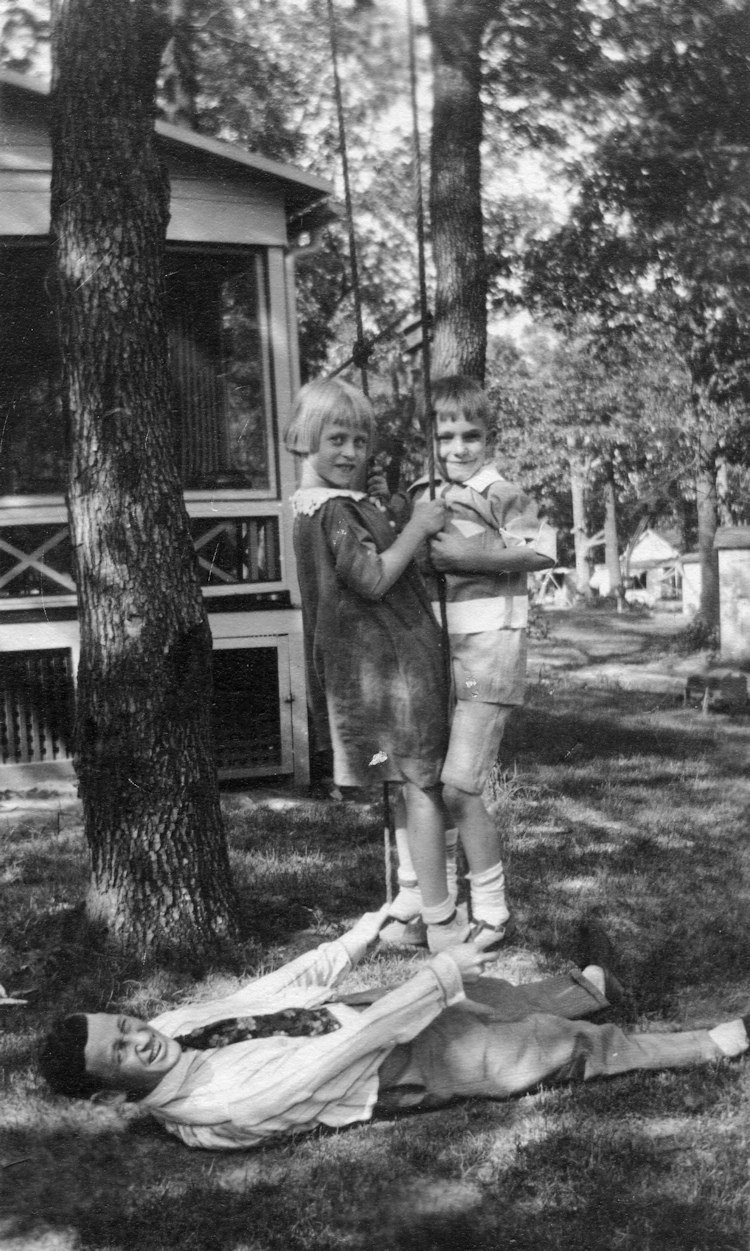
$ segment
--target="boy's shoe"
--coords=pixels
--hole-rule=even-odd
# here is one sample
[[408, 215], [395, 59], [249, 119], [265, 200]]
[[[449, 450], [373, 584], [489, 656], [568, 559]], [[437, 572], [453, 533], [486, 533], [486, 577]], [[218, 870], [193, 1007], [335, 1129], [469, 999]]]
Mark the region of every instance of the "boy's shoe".
[[394, 918], [388, 919], [379, 934], [379, 942], [385, 947], [397, 949], [413, 949], [427, 947], [427, 928], [420, 915], [405, 921]]
[[467, 942], [469, 938], [471, 927], [464, 912], [456, 910], [450, 920], [444, 923], [427, 925], [427, 944], [431, 954], [436, 954]]

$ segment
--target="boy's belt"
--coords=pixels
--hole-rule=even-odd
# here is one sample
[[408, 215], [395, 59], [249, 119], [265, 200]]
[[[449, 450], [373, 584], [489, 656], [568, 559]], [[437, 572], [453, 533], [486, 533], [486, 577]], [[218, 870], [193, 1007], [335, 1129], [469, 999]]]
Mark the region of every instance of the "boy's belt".
[[[490, 597], [448, 602], [446, 608], [448, 631], [452, 634], [469, 634], [502, 629], [524, 629], [528, 623], [528, 595], [503, 596], [499, 595]], [[441, 620], [440, 607], [439, 602], [433, 602], [432, 607], [439, 624]]]

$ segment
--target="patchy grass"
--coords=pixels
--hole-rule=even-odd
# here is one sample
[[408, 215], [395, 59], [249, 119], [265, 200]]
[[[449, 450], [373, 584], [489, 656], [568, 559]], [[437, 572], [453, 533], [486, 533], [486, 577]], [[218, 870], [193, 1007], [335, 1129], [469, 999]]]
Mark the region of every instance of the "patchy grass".
[[[50, 1012], [60, 1007], [125, 1008], [147, 1016], [187, 996], [209, 996], [346, 927], [363, 909], [379, 904], [383, 891], [381, 815], [378, 806], [266, 800], [257, 794], [224, 797], [235, 871], [252, 926], [234, 967], [209, 969], [197, 984], [184, 973], [114, 965], [84, 943], [76, 905], [85, 886], [86, 856], [76, 811], [0, 814], [0, 979], [9, 992], [28, 990], [28, 1007], [1, 1010], [0, 1059], [3, 1087], [0, 1115], [1, 1239], [7, 1251], [112, 1251], [133, 1247], [187, 1251], [330, 1251], [383, 1247], [400, 1251], [491, 1251], [502, 1248], [608, 1251], [729, 1251], [749, 1245], [750, 1064], [740, 1062], [687, 1072], [629, 1076], [589, 1086], [548, 1089], [507, 1103], [469, 1102], [444, 1111], [391, 1119], [237, 1155], [189, 1152], [132, 1107], [52, 1099], [33, 1069], [34, 1050]], [[747, 770], [750, 724], [747, 718], [701, 714], [665, 698], [571, 687], [562, 678], [535, 684], [527, 707], [510, 732], [492, 788], [519, 928], [516, 944], [501, 955], [498, 969], [515, 980], [565, 968], [582, 957], [593, 920], [605, 926], [621, 976], [630, 988], [629, 1016], [640, 1028], [701, 1025], [744, 1012], [748, 1005], [750, 856]], [[420, 959], [375, 955], [351, 984], [402, 979]]]

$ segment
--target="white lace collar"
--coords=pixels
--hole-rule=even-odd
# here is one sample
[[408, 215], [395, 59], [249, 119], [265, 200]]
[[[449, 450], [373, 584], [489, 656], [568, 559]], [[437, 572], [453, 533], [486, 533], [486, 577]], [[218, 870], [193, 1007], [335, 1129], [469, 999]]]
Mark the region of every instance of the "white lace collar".
[[366, 498], [366, 493], [359, 491], [321, 487], [303, 487], [297, 490], [291, 498], [292, 509], [295, 516], [305, 515], [312, 516], [330, 499], [338, 497], [345, 497], [359, 501]]

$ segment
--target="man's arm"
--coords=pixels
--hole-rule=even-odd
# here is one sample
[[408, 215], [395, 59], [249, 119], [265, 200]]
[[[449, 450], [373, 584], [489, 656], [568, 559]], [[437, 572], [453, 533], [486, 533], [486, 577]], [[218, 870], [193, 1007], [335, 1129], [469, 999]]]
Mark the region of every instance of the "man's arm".
[[[423, 966], [418, 973], [329, 1034], [304, 1040], [303, 1046], [288, 1045], [292, 1040], [264, 1040], [263, 1044], [228, 1047], [197, 1062], [206, 1066], [206, 1076], [197, 1080], [185, 1097], [159, 1101], [159, 1088], [144, 1100], [144, 1106], [188, 1145], [219, 1149], [241, 1149], [280, 1135], [309, 1130], [320, 1124], [341, 1126], [368, 1118], [377, 1097], [377, 1075], [381, 1064], [394, 1045], [413, 1039], [450, 1004], [464, 1001], [462, 976], [472, 979], [448, 953], [440, 953]], [[476, 952], [476, 960], [483, 963], [486, 957]]]
[[258, 1011], [260, 1005], [279, 996], [317, 987], [334, 987], [363, 957], [375, 940], [388, 915], [388, 906], [384, 905], [379, 911], [364, 914], [353, 928], [337, 939], [323, 944], [270, 973], [251, 980], [234, 992], [224, 997], [190, 1004], [165, 1012], [151, 1022], [160, 1031], [172, 1037], [227, 1016], [243, 1015], [244, 1011]]

